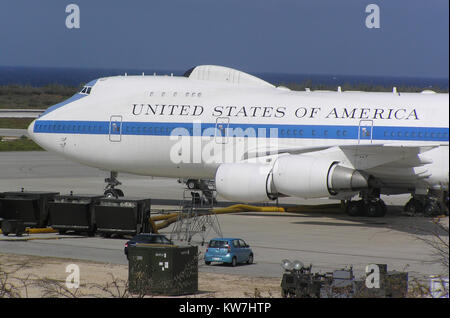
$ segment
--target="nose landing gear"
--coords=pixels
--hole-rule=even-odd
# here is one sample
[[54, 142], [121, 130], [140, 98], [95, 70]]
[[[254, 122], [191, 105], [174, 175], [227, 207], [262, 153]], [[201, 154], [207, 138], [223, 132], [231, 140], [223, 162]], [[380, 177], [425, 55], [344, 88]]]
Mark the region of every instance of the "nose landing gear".
[[186, 187], [191, 190], [201, 190], [202, 193], [205, 199], [207, 204], [214, 204], [218, 203], [214, 196], [214, 188], [208, 180], [187, 179], [189, 180], [183, 181], [186, 183]]
[[117, 180], [118, 173], [114, 171], [110, 171], [110, 176], [109, 178], [105, 178], [105, 181], [107, 184], [105, 188], [104, 195], [107, 198], [116, 198], [123, 197], [124, 195], [123, 191], [120, 189], [116, 189], [115, 187], [120, 185], [122, 184], [121, 182]]

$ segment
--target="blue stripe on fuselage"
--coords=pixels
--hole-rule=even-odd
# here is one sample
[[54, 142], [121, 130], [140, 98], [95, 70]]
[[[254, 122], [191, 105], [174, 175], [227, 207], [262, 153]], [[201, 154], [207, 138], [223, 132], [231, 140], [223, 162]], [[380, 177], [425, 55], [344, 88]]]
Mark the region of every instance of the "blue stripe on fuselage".
[[[211, 123], [194, 124], [190, 123], [146, 122], [122, 122], [116, 122], [115, 127], [110, 127], [111, 123], [107, 121], [60, 121], [36, 120], [33, 133], [79, 134], [108, 135], [138, 135], [161, 136], [179, 135], [196, 136], [221, 136], [220, 130], [216, 130], [216, 123]], [[360, 132], [360, 126], [316, 125], [278, 125], [272, 124], [268, 125], [260, 124], [222, 124], [228, 128], [228, 137], [292, 138], [327, 139], [358, 139]], [[449, 142], [449, 128], [423, 127], [374, 126], [372, 132], [372, 140], [396, 140], [419, 141], [430, 141]], [[370, 135], [362, 138], [370, 140]]]

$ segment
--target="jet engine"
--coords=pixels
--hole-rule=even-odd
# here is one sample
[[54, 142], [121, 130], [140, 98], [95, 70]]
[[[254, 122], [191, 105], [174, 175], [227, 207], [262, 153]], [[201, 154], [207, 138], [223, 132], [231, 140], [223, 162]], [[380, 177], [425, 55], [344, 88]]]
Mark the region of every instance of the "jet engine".
[[343, 192], [352, 192], [361, 190], [369, 187], [369, 177], [357, 170], [339, 165], [339, 162], [317, 156], [303, 155], [288, 155], [279, 157], [273, 165], [246, 163], [223, 164], [219, 166], [215, 178], [217, 192], [226, 199], [244, 202], [259, 202], [272, 200], [279, 196], [289, 196], [305, 198], [314, 198], [327, 197]]
[[215, 183], [217, 192], [226, 199], [234, 201], [245, 202], [260, 202], [275, 198], [276, 197], [271, 197], [271, 191], [270, 187], [271, 181], [271, 171], [272, 167], [270, 165], [246, 163], [234, 163], [230, 164], [223, 164], [219, 166], [215, 176]]
[[327, 197], [331, 195], [335, 195], [341, 192], [348, 192], [360, 190], [368, 188], [368, 177], [357, 170], [339, 165], [339, 162], [317, 156], [299, 155], [281, 156], [275, 163], [273, 168], [272, 175], [273, 183], [278, 193], [290, 196], [306, 198], [314, 198]]

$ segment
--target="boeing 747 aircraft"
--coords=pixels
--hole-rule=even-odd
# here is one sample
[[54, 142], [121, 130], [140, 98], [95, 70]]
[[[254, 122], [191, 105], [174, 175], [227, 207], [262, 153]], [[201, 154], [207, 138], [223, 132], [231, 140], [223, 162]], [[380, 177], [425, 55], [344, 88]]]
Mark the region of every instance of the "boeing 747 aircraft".
[[88, 82], [81, 91], [66, 101], [49, 108], [28, 127], [32, 139], [44, 148], [77, 162], [111, 172], [105, 194], [120, 196], [124, 193], [118, 188], [117, 173], [122, 172], [142, 175], [180, 178], [190, 180], [214, 180], [217, 193], [229, 200], [244, 202], [257, 202], [274, 200], [280, 197], [318, 198], [327, 197], [344, 201], [349, 215], [383, 216], [387, 210], [379, 195], [409, 193], [413, 196], [404, 208], [411, 212], [422, 210], [433, 212], [441, 208], [442, 197], [447, 197], [449, 181], [449, 95], [425, 91], [418, 93], [376, 93], [349, 91], [292, 91], [284, 87], [277, 87], [249, 74], [223, 66], [203, 65], [191, 69], [182, 76], [120, 76], [101, 78]]

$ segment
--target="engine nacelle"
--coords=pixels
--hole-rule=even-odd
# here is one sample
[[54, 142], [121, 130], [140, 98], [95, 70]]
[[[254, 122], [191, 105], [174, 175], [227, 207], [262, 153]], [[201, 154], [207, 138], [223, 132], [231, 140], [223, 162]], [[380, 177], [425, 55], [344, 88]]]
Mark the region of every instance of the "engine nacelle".
[[273, 168], [269, 165], [245, 163], [234, 163], [232, 164], [223, 164], [219, 166], [215, 176], [215, 183], [217, 192], [226, 199], [234, 201], [245, 202], [260, 202], [270, 200], [270, 188], [268, 188], [271, 168]]
[[347, 192], [360, 190], [368, 187], [368, 177], [354, 169], [341, 166], [335, 161], [317, 156], [307, 155], [291, 155], [278, 158], [274, 165], [272, 174], [273, 184], [278, 193], [295, 197], [310, 198], [314, 198], [327, 197], [331, 195], [335, 195], [340, 192]]
[[281, 195], [305, 198], [316, 198], [327, 197], [343, 192], [351, 192], [369, 188], [368, 176], [354, 169], [341, 166], [335, 161], [317, 156], [305, 155], [288, 155], [279, 157], [273, 165], [246, 163], [223, 164], [219, 166], [215, 178], [216, 189], [219, 194], [228, 200], [244, 202], [259, 202], [272, 200]]

